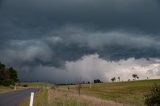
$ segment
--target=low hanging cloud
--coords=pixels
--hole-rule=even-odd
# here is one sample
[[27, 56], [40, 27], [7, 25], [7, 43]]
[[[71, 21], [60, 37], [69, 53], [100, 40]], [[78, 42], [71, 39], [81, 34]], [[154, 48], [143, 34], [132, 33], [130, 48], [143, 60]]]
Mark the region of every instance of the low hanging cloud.
[[[159, 76], [159, 62], [156, 61], [160, 59], [160, 29], [160, 2], [157, 0], [87, 0], [0, 0], [0, 61], [8, 66], [14, 66], [18, 71], [20, 79], [25, 80], [36, 80], [58, 82], [73, 82], [81, 78], [85, 80], [92, 80], [96, 78], [106, 81], [110, 80], [111, 77], [117, 76], [121, 76], [123, 80], [129, 79], [132, 73], [137, 73], [142, 78]], [[129, 67], [133, 65], [133, 68]]]
[[13, 40], [9, 42], [9, 46], [3, 50], [1, 50], [1, 60], [8, 64], [15, 65], [22, 64], [23, 62], [27, 63], [28, 62], [32, 63], [33, 62], [36, 60], [45, 61], [43, 62], [48, 61], [49, 61], [53, 53], [49, 47], [44, 43], [40, 41], [31, 40], [25, 41], [15, 40]]
[[[88, 31], [80, 27], [67, 26], [63, 28], [58, 30], [54, 30], [48, 33], [46, 33], [46, 36], [40, 37], [41, 38], [22, 40], [13, 40], [15, 39], [8, 40], [4, 43], [2, 48], [1, 49], [1, 54], [0, 59], [7, 64], [13, 65], [14, 66], [15, 65], [14, 61], [21, 63], [35, 63], [38, 61], [44, 63], [53, 63], [52, 65], [54, 66], [56, 61], [56, 63], [60, 62], [62, 66], [64, 65], [65, 61], [74, 61], [85, 55], [90, 54], [98, 53], [101, 57], [108, 57], [112, 60], [114, 57], [118, 59], [124, 59], [132, 57], [146, 58], [150, 58], [154, 57], [157, 58], [159, 57], [160, 49], [160, 42], [158, 42], [159, 38], [155, 37], [151, 37], [150, 35], [146, 35], [142, 33], [126, 32], [128, 31], [117, 30], [106, 32], [102, 32], [98, 31], [96, 32], [92, 31]], [[146, 51], [151, 51], [149, 52], [144, 52]], [[5, 58], [7, 57], [8, 59]]]
[[[132, 74], [136, 73], [140, 78], [145, 79], [148, 77], [153, 78], [159, 78], [159, 62], [156, 61], [159, 60], [159, 55], [158, 55], [160, 48], [159, 49], [160, 44], [155, 37], [151, 37], [151, 35], [145, 35], [141, 33], [128, 32], [123, 30], [117, 30], [105, 32], [97, 31], [96, 32], [77, 27], [66, 26], [61, 29], [52, 31], [46, 34], [46, 36], [34, 39], [20, 40], [9, 40], [1, 50], [0, 60], [6, 64], [10, 66], [14, 66], [18, 71], [21, 80], [30, 80], [34, 81], [38, 80], [43, 81], [49, 81], [57, 83], [70, 82], [75, 82], [81, 79], [85, 81], [92, 81], [99, 78], [104, 81], [110, 81], [111, 78], [120, 76], [121, 80], [125, 80], [132, 79]], [[145, 50], [151, 51], [146, 53]]]
[[82, 28], [83, 27], [66, 26], [61, 29], [51, 32], [52, 35], [56, 35], [62, 39], [63, 39], [67, 41], [66, 43], [77, 43], [83, 46], [86, 46], [97, 49], [98, 48], [102, 48], [106, 46], [112, 46], [114, 45], [127, 47], [142, 48], [151, 48], [151, 47], [159, 49], [160, 44], [158, 41], [159, 37], [153, 37], [153, 36], [148, 34], [131, 32], [123, 30], [115, 30], [103, 32], [99, 31], [93, 32], [95, 31], [88, 31]]
[[81, 80], [82, 81], [92, 81], [95, 79], [99, 79], [103, 81], [111, 81], [109, 80], [113, 77], [119, 77], [124, 81], [130, 79], [132, 80], [132, 74], [136, 74], [138, 75], [140, 79], [155, 78], [160, 78], [160, 60], [154, 59], [146, 60], [148, 59], [140, 59], [130, 58], [126, 60], [123, 59], [118, 61], [110, 61], [100, 58], [98, 54], [94, 54], [92, 55], [88, 55], [84, 56], [80, 59], [76, 61], [66, 61], [65, 66], [62, 68], [56, 68], [52, 66], [46, 66], [40, 65], [36, 67], [35, 67], [33, 72], [28, 75], [30, 76], [26, 76], [24, 77], [31, 78], [30, 80], [36, 80], [41, 79], [43, 82], [43, 78], [44, 79], [48, 81], [54, 81], [57, 83], [71, 83], [71, 82], [75, 83]]

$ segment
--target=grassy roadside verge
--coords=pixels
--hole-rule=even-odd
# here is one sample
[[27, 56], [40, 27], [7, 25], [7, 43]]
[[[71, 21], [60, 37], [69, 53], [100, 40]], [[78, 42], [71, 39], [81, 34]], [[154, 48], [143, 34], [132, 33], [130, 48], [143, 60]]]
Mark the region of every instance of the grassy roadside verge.
[[[29, 88], [36, 88], [34, 87], [40, 88], [44, 88], [42, 87], [46, 88], [44, 87], [50, 87], [54, 85], [49, 83], [35, 82], [27, 83], [29, 82], [25, 83], [27, 82], [24, 83], [23, 81], [22, 83], [19, 84], [21, 85], [16, 86], [16, 90], [21, 90]], [[3, 93], [15, 91], [14, 86], [4, 86], [0, 85], [0, 93]], [[24, 85], [25, 85], [25, 86], [24, 87]]]
[[15, 90], [14, 86], [0, 86], [0, 94], [3, 93], [11, 92], [19, 90], [27, 89], [25, 87], [17, 86], [16, 89], [17, 90]]
[[53, 84], [42, 82], [24, 82], [20, 84], [25, 85], [27, 85], [29, 87], [42, 87], [40, 88], [45, 87], [52, 87], [53, 85]]
[[10, 87], [0, 86], [0, 93], [4, 93], [12, 91], [14, 91], [14, 89]]
[[[41, 89], [41, 90], [35, 93], [34, 98], [34, 106], [47, 106], [48, 104], [48, 90], [46, 89]], [[30, 97], [28, 97], [28, 98], [20, 103], [20, 106], [29, 106]]]
[[[63, 92], [55, 91], [51, 89], [41, 89], [39, 92], [35, 93], [34, 101], [33, 105], [34, 103], [34, 106], [88, 106], [85, 103], [78, 101], [73, 97], [72, 97], [68, 95]], [[29, 106], [29, 100], [30, 102], [29, 98], [30, 100], [29, 96], [26, 100], [21, 103], [20, 102], [20, 106]]]

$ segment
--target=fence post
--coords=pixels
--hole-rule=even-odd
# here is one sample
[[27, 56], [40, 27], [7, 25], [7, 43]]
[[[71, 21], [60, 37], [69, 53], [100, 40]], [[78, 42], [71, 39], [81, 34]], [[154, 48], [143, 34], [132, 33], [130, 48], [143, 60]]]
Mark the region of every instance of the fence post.
[[34, 93], [35, 92], [31, 92], [30, 101], [30, 105], [28, 106], [33, 106]]

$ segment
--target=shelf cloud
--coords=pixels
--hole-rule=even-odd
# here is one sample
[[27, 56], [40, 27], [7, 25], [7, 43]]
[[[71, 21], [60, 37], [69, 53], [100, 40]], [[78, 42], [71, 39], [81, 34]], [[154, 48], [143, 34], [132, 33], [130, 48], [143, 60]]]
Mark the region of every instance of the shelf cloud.
[[86, 80], [92, 80], [96, 78], [99, 78], [105, 81], [109, 81], [111, 77], [121, 75], [123, 80], [128, 80], [132, 73], [137, 73], [142, 78], [150, 77], [151, 78], [159, 77], [159, 67], [160, 51], [160, 30], [159, 32], [160, 24], [160, 2], [157, 0], [148, 1], [144, 0], [99, 0], [101, 1], [93, 0], [26, 0], [0, 0], [0, 61], [10, 66], [15, 67], [18, 71], [20, 79], [25, 80], [36, 80], [56, 82], [74, 82], [79, 80], [75, 78], [82, 78]]

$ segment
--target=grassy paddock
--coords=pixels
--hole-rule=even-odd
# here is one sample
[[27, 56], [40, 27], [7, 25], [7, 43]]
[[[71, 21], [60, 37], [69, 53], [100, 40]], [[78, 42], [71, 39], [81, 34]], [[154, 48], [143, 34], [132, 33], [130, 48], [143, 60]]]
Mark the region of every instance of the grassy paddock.
[[[145, 106], [144, 103], [144, 95], [148, 93], [150, 89], [154, 84], [155, 83], [159, 85], [160, 85], [160, 80], [142, 80], [140, 81], [119, 82], [109, 83], [92, 84], [91, 87], [91, 89], [89, 84], [83, 84], [81, 90], [81, 94], [79, 97], [78, 94], [77, 85], [57, 86], [53, 86], [48, 89], [43, 89], [36, 93], [35, 99], [34, 102], [34, 106]], [[20, 106], [28, 106], [29, 101], [29, 97], [28, 99]], [[69, 90], [68, 88], [69, 86]]]
[[73, 92], [69, 90], [62, 89], [60, 86], [59, 88], [55, 89], [49, 89], [49, 96], [48, 100], [49, 106], [123, 106], [123, 105], [116, 102], [110, 101], [108, 101], [101, 99], [91, 96], [83, 95], [83, 94], [79, 96], [77, 93], [78, 92]]
[[68, 92], [59, 90], [57, 89], [49, 89], [48, 93], [49, 91], [49, 96], [48, 101], [49, 105], [47, 106], [88, 106], [86, 102], [76, 98], [78, 97]]
[[[111, 101], [104, 101], [106, 100], [98, 99], [98, 98], [85, 95], [80, 95], [80, 97], [77, 93], [73, 93], [68, 90], [66, 90], [59, 88], [51, 88], [49, 89], [42, 89], [38, 92], [35, 94], [34, 105], [35, 106], [122, 106], [124, 105]], [[20, 106], [28, 106], [29, 104], [29, 96], [27, 99], [20, 104]]]
[[93, 96], [104, 99], [111, 100], [125, 104], [139, 106], [144, 106], [144, 96], [150, 89], [154, 84], [155, 83], [160, 85], [160, 80], [140, 80], [142, 81], [138, 81], [122, 82], [106, 83], [96, 84], [92, 84], [92, 86], [90, 89], [89, 85], [82, 85], [82, 93]]

